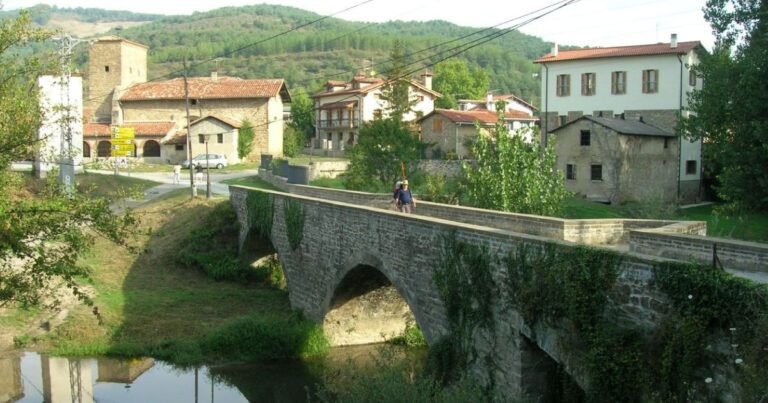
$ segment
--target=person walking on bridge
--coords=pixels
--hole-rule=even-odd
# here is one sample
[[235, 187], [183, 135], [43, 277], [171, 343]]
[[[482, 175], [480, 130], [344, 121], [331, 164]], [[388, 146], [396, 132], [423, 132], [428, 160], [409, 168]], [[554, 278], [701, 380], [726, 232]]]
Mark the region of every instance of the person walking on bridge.
[[416, 205], [415, 199], [409, 187], [409, 183], [406, 178], [402, 183], [402, 188], [395, 193], [394, 201], [399, 208], [400, 212], [407, 213], [412, 213]]

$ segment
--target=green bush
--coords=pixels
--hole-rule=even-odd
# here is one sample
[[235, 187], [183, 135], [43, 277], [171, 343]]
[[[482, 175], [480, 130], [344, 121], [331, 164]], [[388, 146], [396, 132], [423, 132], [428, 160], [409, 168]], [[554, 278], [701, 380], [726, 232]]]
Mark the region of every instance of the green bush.
[[201, 343], [202, 351], [206, 354], [223, 359], [233, 359], [253, 361], [271, 359], [295, 358], [323, 354], [330, 348], [328, 342], [319, 326], [307, 320], [301, 314], [295, 313], [286, 317], [276, 318], [250, 317], [242, 318], [222, 327], [208, 335]]

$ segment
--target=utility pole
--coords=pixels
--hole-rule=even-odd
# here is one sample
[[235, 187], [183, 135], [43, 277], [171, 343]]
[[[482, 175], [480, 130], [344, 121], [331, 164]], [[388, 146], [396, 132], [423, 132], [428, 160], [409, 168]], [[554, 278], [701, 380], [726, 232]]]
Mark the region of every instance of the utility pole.
[[189, 99], [188, 88], [188, 73], [186, 55], [183, 60], [184, 74], [184, 86], [185, 102], [187, 126], [186, 125], [187, 139], [187, 150], [189, 165], [189, 170], [191, 189], [191, 197], [197, 197], [197, 190], [192, 165], [192, 145], [190, 127]]
[[53, 38], [59, 42], [59, 53], [62, 72], [60, 85], [61, 91], [61, 112], [63, 115], [59, 118], [59, 122], [61, 133], [59, 160], [59, 181], [62, 185], [65, 192], [69, 194], [73, 193], [75, 185], [75, 176], [72, 139], [72, 122], [79, 117], [72, 117], [72, 108], [70, 95], [71, 68], [70, 64], [73, 47], [84, 41], [79, 39], [73, 38], [67, 34], [63, 36]]

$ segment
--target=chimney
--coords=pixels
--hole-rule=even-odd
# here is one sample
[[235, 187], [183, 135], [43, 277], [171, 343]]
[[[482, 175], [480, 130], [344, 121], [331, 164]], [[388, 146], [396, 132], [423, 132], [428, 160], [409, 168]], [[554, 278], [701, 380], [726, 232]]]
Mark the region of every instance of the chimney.
[[620, 119], [623, 120], [625, 120], [625, 114], [623, 111], [620, 115]]
[[432, 90], [432, 74], [429, 70], [425, 70], [425, 71], [422, 75], [424, 85], [427, 89]]
[[557, 57], [559, 53], [558, 43], [554, 43], [553, 46], [552, 51], [551, 53], [552, 57]]
[[670, 48], [674, 49], [678, 47], [677, 36], [676, 32], [671, 34], [670, 43]]
[[218, 73], [216, 69], [213, 69], [211, 73], [211, 80], [213, 81], [217, 81], [218, 77]]
[[640, 123], [644, 123], [643, 117], [641, 116], [639, 116], [638, 119]]
[[495, 104], [493, 100], [493, 95], [491, 91], [488, 91], [486, 95], [486, 109], [490, 111], [495, 111]]

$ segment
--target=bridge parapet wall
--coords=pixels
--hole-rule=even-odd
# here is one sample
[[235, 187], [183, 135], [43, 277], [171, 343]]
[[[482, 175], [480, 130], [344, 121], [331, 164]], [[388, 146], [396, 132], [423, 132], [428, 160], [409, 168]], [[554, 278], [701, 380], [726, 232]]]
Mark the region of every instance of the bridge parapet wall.
[[695, 236], [673, 232], [678, 229], [673, 226], [669, 226], [656, 230], [638, 230], [630, 231], [630, 251], [650, 255], [686, 261], [692, 261], [704, 264], [711, 263], [716, 250], [716, 254], [723, 267], [728, 269], [768, 274], [768, 245], [760, 243], [720, 238]]

